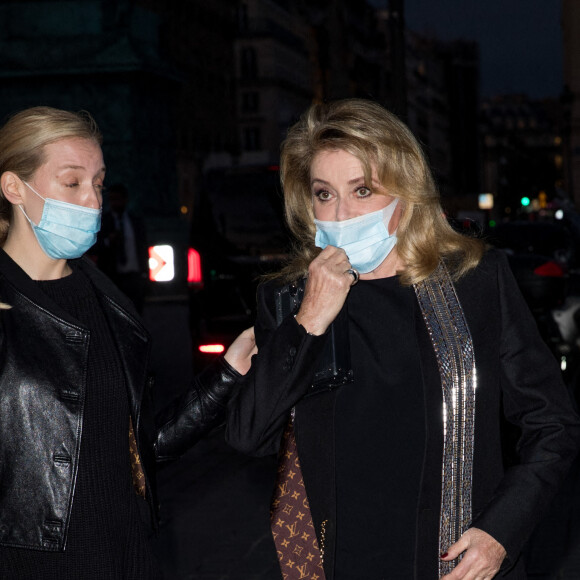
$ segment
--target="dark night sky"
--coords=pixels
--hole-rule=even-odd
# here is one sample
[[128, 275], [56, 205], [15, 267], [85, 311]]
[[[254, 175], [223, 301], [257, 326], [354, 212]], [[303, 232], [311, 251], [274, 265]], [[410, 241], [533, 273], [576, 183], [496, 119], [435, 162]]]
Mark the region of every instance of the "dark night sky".
[[[481, 71], [481, 93], [484, 97], [497, 94], [524, 93], [531, 97], [536, 98], [559, 95], [562, 89], [562, 55], [561, 0], [405, 0], [407, 27], [415, 31], [429, 34], [443, 40], [465, 39], [478, 41], [480, 45]], [[373, 5], [385, 6], [388, 0], [370, 0]]]

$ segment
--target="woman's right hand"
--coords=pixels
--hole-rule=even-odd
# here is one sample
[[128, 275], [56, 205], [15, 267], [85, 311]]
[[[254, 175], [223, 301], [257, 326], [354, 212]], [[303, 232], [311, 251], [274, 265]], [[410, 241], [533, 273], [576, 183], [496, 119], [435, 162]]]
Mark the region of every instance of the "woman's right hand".
[[297, 322], [306, 329], [309, 334], [320, 335], [324, 333], [339, 313], [345, 301], [354, 279], [348, 270], [352, 267], [343, 249], [328, 245], [310, 264], [307, 282], [305, 288], [304, 297], [296, 317]]

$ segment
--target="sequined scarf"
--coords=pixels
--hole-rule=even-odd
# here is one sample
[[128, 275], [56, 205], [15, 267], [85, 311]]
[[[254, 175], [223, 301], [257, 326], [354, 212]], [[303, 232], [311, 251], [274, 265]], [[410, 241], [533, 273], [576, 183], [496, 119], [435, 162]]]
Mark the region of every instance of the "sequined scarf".
[[[443, 434], [444, 438], [441, 482], [442, 486], [439, 531], [439, 553], [444, 553], [469, 527], [472, 517], [472, 482], [474, 439], [476, 372], [473, 344], [468, 326], [454, 287], [446, 267], [441, 263], [431, 277], [413, 286], [435, 351], [441, 379], [443, 402]], [[459, 558], [450, 562], [439, 561], [439, 577], [452, 571], [459, 562]]]

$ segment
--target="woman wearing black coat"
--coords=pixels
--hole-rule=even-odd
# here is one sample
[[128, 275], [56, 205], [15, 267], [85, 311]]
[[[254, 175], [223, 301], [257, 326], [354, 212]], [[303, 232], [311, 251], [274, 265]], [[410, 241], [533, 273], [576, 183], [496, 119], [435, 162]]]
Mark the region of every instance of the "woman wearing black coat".
[[[157, 525], [154, 461], [177, 457], [224, 417], [225, 402], [240, 375], [224, 358], [196, 378], [186, 394], [155, 424], [150, 403], [150, 382], [147, 374], [150, 338], [129, 300], [89, 261], [81, 257], [93, 244], [100, 225], [103, 180], [105, 173], [98, 129], [90, 116], [39, 106], [16, 114], [0, 130], [0, 298], [2, 305], [0, 312], [0, 578], [15, 579], [143, 579], [160, 577], [147, 538]], [[252, 332], [243, 334], [225, 356], [240, 372], [246, 370], [252, 345]]]
[[[296, 258], [278, 278], [262, 285], [258, 295], [258, 318], [255, 326], [258, 355], [230, 407], [227, 434], [230, 444], [250, 454], [280, 453], [280, 470], [272, 507], [272, 528], [283, 577], [341, 579], [458, 579], [525, 578], [520, 551], [566, 473], [578, 449], [579, 426], [555, 361], [542, 341], [503, 256], [474, 239], [461, 236], [449, 227], [423, 153], [407, 127], [378, 105], [361, 99], [313, 106], [290, 131], [282, 147], [281, 172], [288, 222], [299, 243]], [[502, 416], [519, 427], [518, 464], [507, 468], [502, 463], [500, 423]]]

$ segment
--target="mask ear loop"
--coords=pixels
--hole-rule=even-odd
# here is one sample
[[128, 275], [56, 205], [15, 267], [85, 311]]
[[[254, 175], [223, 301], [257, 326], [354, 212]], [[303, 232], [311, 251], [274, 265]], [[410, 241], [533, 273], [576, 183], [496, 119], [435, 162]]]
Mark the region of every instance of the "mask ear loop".
[[24, 180], [21, 181], [32, 191], [39, 197], [44, 201], [46, 201], [46, 198], [45, 198], [40, 194], [29, 184]]
[[399, 198], [395, 198], [389, 205], [384, 208], [384, 212], [383, 223], [387, 230], [390, 236], [396, 235], [397, 229], [396, 229], [391, 233], [389, 233], [389, 225], [398, 204]]
[[[29, 184], [24, 180], [21, 180], [28, 188], [45, 202], [46, 202], [46, 199], [41, 195]], [[22, 204], [18, 204], [19, 209], [20, 209], [28, 221], [31, 225], [32, 226], [37, 226], [29, 217], [24, 209]]]
[[35, 225], [26, 213], [22, 205], [23, 204], [18, 204], [18, 206], [17, 206], [22, 212], [28, 221], [31, 225]]
[[398, 204], [399, 199], [398, 198], [394, 198], [392, 202], [386, 206], [383, 210], [384, 212], [384, 216], [383, 221], [387, 227], [393, 215]]

